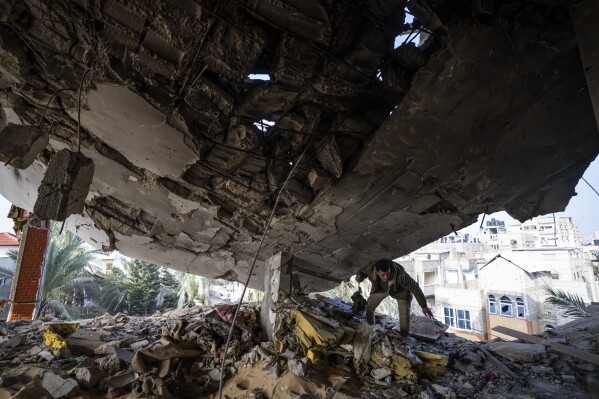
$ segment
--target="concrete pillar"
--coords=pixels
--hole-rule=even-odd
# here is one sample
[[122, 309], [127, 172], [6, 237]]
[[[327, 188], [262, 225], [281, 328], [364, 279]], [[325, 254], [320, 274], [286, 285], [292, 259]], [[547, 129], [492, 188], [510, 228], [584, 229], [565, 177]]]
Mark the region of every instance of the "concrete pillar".
[[597, 21], [599, 21], [599, 2], [596, 0], [582, 0], [571, 8], [571, 13], [583, 67], [586, 76], [589, 92], [593, 106], [596, 122], [599, 130], [599, 29], [597, 29]]
[[261, 307], [261, 324], [268, 336], [269, 340], [273, 341], [275, 327], [278, 320], [278, 315], [274, 311], [274, 307], [279, 300], [282, 293], [289, 294], [292, 280], [291, 269], [291, 261], [292, 257], [286, 254], [279, 252], [267, 260], [264, 281], [264, 295]]
[[25, 319], [32, 320], [38, 310], [41, 297], [41, 285], [43, 280], [46, 252], [49, 240], [49, 229], [36, 227], [30, 225], [25, 227], [21, 241], [12, 284], [11, 288], [10, 299], [13, 303], [10, 312], [8, 316], [8, 320], [14, 320]]

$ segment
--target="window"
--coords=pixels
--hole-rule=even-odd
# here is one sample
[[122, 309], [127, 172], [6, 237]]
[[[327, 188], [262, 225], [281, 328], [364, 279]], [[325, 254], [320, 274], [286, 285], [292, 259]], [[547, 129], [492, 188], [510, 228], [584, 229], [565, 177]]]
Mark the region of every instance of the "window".
[[470, 312], [467, 310], [457, 310], [457, 327], [461, 329], [471, 330]]
[[497, 306], [496, 299], [494, 295], [489, 295], [488, 297], [488, 301], [489, 313], [496, 314], [497, 312]]
[[444, 307], [445, 324], [453, 327], [455, 326], [455, 319], [454, 310], [455, 309], [451, 308]]
[[504, 316], [513, 316], [513, 312], [512, 303], [510, 298], [506, 296], [502, 296], [500, 299], [500, 314]]
[[516, 298], [517, 317], [520, 318], [525, 318], [525, 308], [524, 301], [521, 299], [523, 298]]
[[467, 330], [472, 330], [471, 323], [470, 311], [466, 310], [462, 310], [444, 307], [445, 324], [448, 326], [460, 329]]

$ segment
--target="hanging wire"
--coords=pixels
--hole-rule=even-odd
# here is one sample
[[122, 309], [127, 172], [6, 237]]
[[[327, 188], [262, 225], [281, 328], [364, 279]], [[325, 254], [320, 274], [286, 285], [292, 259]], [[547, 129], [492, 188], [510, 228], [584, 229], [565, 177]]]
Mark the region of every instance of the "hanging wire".
[[84, 82], [87, 75], [91, 70], [91, 68], [88, 68], [84, 73], [80, 83], [78, 94], [78, 101], [77, 105], [78, 111], [77, 109], [78, 114], [77, 125], [77, 130], [78, 148], [77, 152], [80, 153], [81, 151], [81, 98]]
[[599, 192], [583, 177], [581, 179], [598, 195], [599, 197]]
[[248, 274], [240, 299], [232, 320], [231, 325], [227, 339], [222, 356], [219, 387], [219, 399], [222, 399], [224, 376], [224, 370], [226, 357], [236, 320], [239, 312], [256, 263], [259, 254], [264, 242], [279, 201], [285, 186], [292, 176], [311, 144], [311, 139], [307, 144], [287, 176], [280, 190], [279, 191], [261, 239]]

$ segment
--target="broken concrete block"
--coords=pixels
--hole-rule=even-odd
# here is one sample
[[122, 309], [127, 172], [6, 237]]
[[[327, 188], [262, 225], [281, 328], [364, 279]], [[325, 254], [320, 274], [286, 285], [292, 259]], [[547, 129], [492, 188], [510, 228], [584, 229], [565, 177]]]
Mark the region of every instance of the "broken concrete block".
[[14, 348], [24, 344], [26, 342], [25, 341], [21, 335], [15, 335], [15, 336], [11, 338], [7, 341], [3, 343], [3, 346], [7, 348]]
[[42, 359], [43, 359], [47, 361], [51, 361], [55, 358], [54, 357], [51, 352], [47, 351], [48, 350], [43, 350], [37, 355]]
[[512, 361], [527, 362], [533, 362], [538, 361], [547, 357], [547, 354], [544, 346], [539, 344], [531, 344], [512, 342], [494, 342], [489, 344], [489, 350], [504, 358]]
[[71, 396], [75, 394], [79, 391], [79, 386], [75, 380], [71, 378], [65, 379], [59, 376], [52, 372], [48, 372], [43, 375], [42, 384], [43, 388], [47, 390], [53, 398], [57, 399], [58, 398], [67, 397]]
[[306, 358], [298, 359], [294, 358], [290, 358], [288, 361], [288, 369], [294, 374], [300, 377], [303, 377], [307, 375], [308, 367], [308, 359]]
[[215, 368], [211, 370], [210, 371], [208, 374], [211, 379], [215, 381], [220, 381], [222, 375], [220, 370], [219, 368]]
[[34, 212], [40, 219], [62, 221], [66, 219], [69, 215], [82, 213], [94, 173], [94, 166], [92, 160], [79, 153], [63, 149], [52, 157], [38, 191], [38, 198], [34, 206]]
[[318, 192], [328, 184], [330, 183], [331, 179], [329, 178], [322, 172], [313, 169], [308, 173], [308, 178], [310, 185], [315, 192]]
[[101, 372], [98, 368], [94, 367], [81, 367], [76, 369], [75, 373], [75, 377], [78, 383], [81, 387], [86, 389], [91, 388], [97, 384], [100, 380], [102, 376]]
[[147, 340], [143, 340], [131, 344], [130, 346], [132, 350], [137, 350], [149, 345], [151, 343]]
[[437, 384], [431, 384], [430, 386], [432, 390], [443, 398], [448, 398], [455, 397], [455, 395], [451, 388], [442, 386]]
[[383, 368], [373, 368], [371, 372], [371, 376], [376, 380], [381, 380], [393, 374], [391, 370]]
[[28, 168], [49, 143], [49, 137], [39, 128], [32, 126], [9, 123], [0, 131], [0, 162], [9, 164], [18, 169], [24, 169]]

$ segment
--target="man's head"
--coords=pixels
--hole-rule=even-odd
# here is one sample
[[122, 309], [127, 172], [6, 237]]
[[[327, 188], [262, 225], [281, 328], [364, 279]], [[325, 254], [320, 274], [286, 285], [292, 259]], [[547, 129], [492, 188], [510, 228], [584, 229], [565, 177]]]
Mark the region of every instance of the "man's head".
[[384, 281], [388, 281], [390, 276], [390, 267], [388, 262], [384, 261], [381, 261], [375, 264], [375, 272], [378, 277], [382, 280]]

